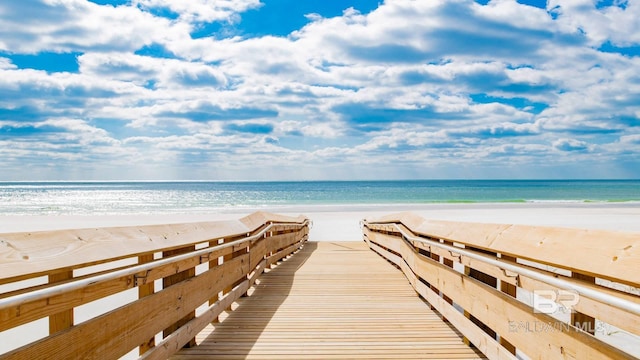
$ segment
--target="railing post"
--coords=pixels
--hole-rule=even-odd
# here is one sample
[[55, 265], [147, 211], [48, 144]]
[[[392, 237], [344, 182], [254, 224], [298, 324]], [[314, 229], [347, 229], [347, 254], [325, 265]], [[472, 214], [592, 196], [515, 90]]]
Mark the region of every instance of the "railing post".
[[[433, 260], [437, 262], [440, 262], [440, 256], [432, 252], [429, 252], [429, 257]], [[432, 284], [430, 284], [430, 287], [432, 291], [441, 296], [445, 295], [437, 288], [437, 287]], [[432, 305], [431, 304], [431, 309], [433, 310], [437, 309]], [[445, 319], [443, 315], [443, 320], [447, 321], [446, 320], [446, 317]]]
[[[446, 266], [453, 269], [454, 268], [454, 264], [453, 260], [446, 258], [442, 258], [442, 263]], [[447, 296], [443, 293], [442, 296], [445, 301], [451, 305], [453, 305], [453, 300]], [[443, 243], [447, 245], [453, 246], [453, 242], [443, 240]], [[448, 320], [443, 315], [443, 321], [448, 322]]]
[[[267, 257], [270, 257], [274, 255], [275, 251], [273, 248], [273, 244], [270, 243], [272, 242], [267, 242], [267, 249], [268, 249], [267, 253]], [[269, 231], [267, 234], [267, 237], [273, 237], [273, 231]], [[269, 268], [272, 268], [276, 266], [276, 264], [275, 263], [271, 263], [270, 265], [269, 263]]]
[[[139, 300], [147, 296], [152, 295], [155, 291], [154, 281], [149, 282], [138, 286], [138, 294]], [[139, 346], [139, 354], [142, 355], [149, 350], [155, 346], [155, 335], [147, 341]], [[142, 255], [138, 257], [138, 263], [141, 264], [154, 261], [154, 257], [153, 253], [149, 254]]]
[[[251, 260], [251, 242], [248, 242], [247, 246], [246, 246], [243, 251], [242, 249], [238, 252], [237, 256], [243, 254], [249, 254], [249, 259], [247, 264], [247, 268], [246, 275], [242, 278], [239, 279], [234, 285], [234, 287], [240, 284], [249, 278], [249, 275], [252, 269], [250, 268]], [[240, 296], [243, 297], [247, 297], [249, 293], [245, 292]]]
[[[572, 311], [571, 316], [571, 324], [576, 327], [580, 329], [593, 335], [595, 334], [595, 318], [585, 314], [576, 311]], [[595, 285], [595, 277], [574, 272], [573, 271], [571, 277], [575, 279], [581, 280]]]
[[[209, 271], [218, 266], [223, 262], [222, 257], [216, 257], [209, 260]], [[224, 243], [224, 239], [219, 239], [209, 242], [209, 247], [213, 247]], [[210, 306], [216, 303], [219, 299], [219, 293], [216, 293], [209, 301]], [[212, 323], [219, 323], [219, 317], [217, 316], [213, 319]]]
[[[59, 313], [49, 316], [49, 333], [50, 335], [62, 330], [72, 327], [74, 323], [74, 311], [72, 307], [71, 309], [63, 311]], [[63, 272], [52, 274], [48, 276], [48, 280], [50, 284], [72, 279], [73, 277], [73, 270], [69, 270]]]
[[[500, 290], [504, 293], [512, 297], [517, 298], [517, 287], [514, 285], [507, 282], [500, 280]], [[516, 353], [516, 347], [508, 341], [500, 333], [500, 339], [499, 341], [502, 346], [510, 352], [515, 355]], [[512, 262], [516, 263], [516, 258], [508, 255], [501, 254], [501, 259]]]
[[[497, 288], [497, 278], [496, 278], [485, 273], [469, 267], [465, 266], [465, 273], [470, 277], [488, 285], [494, 288]], [[465, 315], [477, 326], [490, 336], [495, 339], [497, 334], [495, 330], [492, 329], [474, 316], [466, 311], [465, 310]], [[478, 248], [468, 247], [464, 247], [470, 250], [484, 253], [490, 255], [496, 255], [496, 253], [484, 250]]]
[[[232, 260], [235, 256], [234, 252], [231, 253], [223, 256], [223, 264], [228, 262]], [[233, 284], [223, 289], [222, 294], [223, 296], [227, 294], [232, 291], [233, 287]], [[231, 312], [232, 308], [232, 305], [229, 305], [226, 310]], [[226, 239], [225, 238], [224, 243], [234, 241], [231, 239]]]
[[[195, 276], [195, 268], [191, 268], [170, 276], [163, 278], [163, 290], [170, 286], [181, 282]], [[163, 331], [163, 336], [165, 338], [182, 326], [195, 317], [195, 309], [180, 320]], [[195, 251], [195, 245], [163, 252], [163, 257], [167, 257]], [[184, 347], [188, 348], [196, 345], [195, 338], [186, 343]]]

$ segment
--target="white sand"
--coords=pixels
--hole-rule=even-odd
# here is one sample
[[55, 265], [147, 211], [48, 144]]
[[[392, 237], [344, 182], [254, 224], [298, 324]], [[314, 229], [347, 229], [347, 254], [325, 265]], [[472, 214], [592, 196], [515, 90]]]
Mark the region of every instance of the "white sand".
[[[372, 218], [404, 211], [411, 211], [428, 219], [513, 224], [521, 224], [611, 230], [633, 232], [640, 232], [640, 203], [602, 204], [568, 203], [526, 203], [522, 204], [436, 204], [414, 205], [382, 205], [310, 206], [294, 206], [265, 209], [260, 210], [296, 216], [303, 213], [315, 223], [310, 234], [310, 241], [361, 241], [361, 233], [359, 223], [363, 218]], [[222, 213], [198, 214], [126, 215], [85, 216], [79, 215], [44, 216], [0, 216], [0, 233], [45, 230], [115, 226], [125, 226], [237, 219], [253, 212], [253, 210], [235, 210]]]

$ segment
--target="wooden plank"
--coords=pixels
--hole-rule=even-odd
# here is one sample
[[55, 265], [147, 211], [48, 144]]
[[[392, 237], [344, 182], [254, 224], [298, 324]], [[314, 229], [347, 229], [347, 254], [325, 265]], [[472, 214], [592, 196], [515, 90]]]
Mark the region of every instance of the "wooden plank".
[[[451, 254], [447, 251], [441, 250], [438, 252], [445, 260], [454, 261], [468, 267], [476, 268], [499, 279], [503, 285], [515, 286], [517, 282], [521, 288], [531, 292], [535, 290], [549, 290], [558, 291], [562, 289], [531, 278], [523, 275], [517, 275], [500, 268], [460, 254]], [[610, 324], [632, 333], [640, 333], [640, 316], [634, 313], [617, 308], [583, 296], [575, 306], [575, 310], [588, 316], [604, 319]], [[632, 302], [640, 303], [640, 296], [622, 292], [598, 285], [580, 280], [576, 277], [569, 277], [536, 268], [518, 264], [532, 271], [545, 275], [558, 278], [570, 284], [584, 286], [603, 293]], [[413, 245], [421, 248], [435, 250], [435, 247], [430, 247], [426, 244], [418, 242], [412, 242]], [[376, 235], [394, 240], [393, 236], [382, 234]], [[510, 256], [502, 254], [503, 258]]]
[[159, 292], [58, 333], [0, 356], [0, 359], [39, 359], [62, 358], [117, 358], [125, 354], [147, 340], [151, 334], [156, 334], [187, 315], [194, 309], [205, 302], [229, 283], [245, 275], [243, 269], [248, 261], [248, 254], [234, 259], [212, 270], [190, 279], [171, 286]]
[[140, 360], [165, 359], [174, 354], [182, 348], [184, 344], [188, 342], [193, 338], [209, 324], [215, 321], [221, 313], [227, 309], [253, 285], [266, 266], [266, 260], [263, 259], [256, 267], [254, 273], [248, 279], [244, 281], [225, 296], [217, 301], [208, 308], [199, 316], [190, 321], [177, 331], [161, 341], [158, 345], [149, 352], [140, 357]]
[[[251, 229], [257, 229], [264, 225], [272, 222], [274, 223], [289, 224], [290, 228], [296, 228], [307, 221], [307, 218], [303, 216], [294, 217], [266, 212], [259, 211], [251, 214], [239, 220], [242, 223], [247, 227]], [[288, 225], [277, 225], [283, 227]]]
[[180, 248], [220, 238], [228, 238], [253, 232], [268, 222], [281, 220], [299, 228], [307, 219], [303, 217], [291, 217], [259, 212], [238, 220], [156, 225], [132, 227], [119, 227], [31, 232], [0, 234], [0, 284], [41, 276], [61, 270], [69, 270], [143, 254]]
[[[465, 267], [465, 275], [466, 275], [485, 284], [486, 284], [492, 288], [497, 288], [497, 278], [476, 269], [475, 268]], [[476, 317], [469, 313], [468, 315], [472, 322], [481, 329], [485, 332], [491, 337], [495, 339], [497, 335], [496, 331]], [[481, 249], [469, 248], [467, 249], [477, 252], [482, 252]], [[485, 252], [486, 254], [494, 257], [497, 255], [492, 252]]]
[[249, 269], [253, 269], [261, 262], [265, 259], [267, 245], [268, 239], [261, 239], [252, 244], [249, 252], [250, 256]]
[[197, 317], [192, 319], [188, 322], [181, 329], [165, 338], [153, 349], [140, 357], [140, 360], [150, 360], [152, 359], [163, 360], [179, 351], [186, 344], [191, 342], [199, 332], [215, 319], [243, 294], [249, 289], [249, 281], [246, 280], [204, 311], [204, 313]]
[[[138, 298], [140, 299], [152, 295], [155, 291], [155, 285], [154, 281], [148, 281], [148, 282], [138, 287]], [[155, 346], [155, 336], [151, 336], [148, 340], [139, 346], [139, 354], [141, 355], [143, 354]], [[151, 262], [155, 259], [153, 254], [148, 254], [139, 257], [139, 263], [141, 264]]]
[[[571, 315], [571, 323], [575, 326], [593, 335], [595, 334], [595, 330], [596, 326], [595, 318], [584, 313], [578, 311], [574, 311]], [[595, 277], [578, 273], [572, 273], [572, 278], [576, 279], [593, 284], [595, 284]]]
[[[49, 334], [53, 334], [58, 332], [69, 328], [73, 326], [74, 322], [74, 318], [73, 309], [67, 309], [51, 315], [49, 317]], [[73, 277], [73, 271], [66, 271], [66, 272], [49, 275], [49, 283], [52, 284], [72, 279]]]
[[[545, 358], [561, 357], [567, 354], [581, 359], [632, 358], [627, 354], [586, 334], [569, 327], [553, 327], [553, 331], [545, 331], [536, 332], [535, 338], [525, 331], [514, 331], [512, 323], [537, 324], [553, 324], [558, 322], [546, 314], [534, 313], [531, 308], [504, 294], [482, 283], [465, 276], [443, 265], [420, 256], [415, 256], [415, 252], [412, 247], [405, 242], [398, 239], [398, 243], [402, 244], [401, 254], [404, 260], [415, 274], [423, 278], [430, 283], [435, 283], [439, 289], [453, 299], [456, 303], [503, 336], [511, 343], [526, 354], [532, 354]], [[465, 334], [466, 329], [458, 328]]]
[[[0, 309], [0, 332], [59, 312], [69, 311], [73, 308], [116, 293], [133, 288], [138, 285], [144, 286], [164, 277], [193, 268], [202, 262], [201, 257], [194, 257], [176, 263], [157, 267], [139, 275], [142, 277], [128, 276], [118, 278], [98, 284], [88, 286], [79, 290], [21, 304], [15, 307]], [[233, 251], [231, 247], [215, 251], [211, 254], [212, 258], [229, 254]], [[153, 255], [144, 255], [148, 257]]]
[[423, 296], [428, 302], [435, 309], [458, 329], [465, 329], [463, 330], [465, 344], [471, 343], [490, 359], [515, 359], [512, 353], [503, 347], [491, 336], [481, 329], [476, 326], [465, 314], [460, 312], [452, 306], [449, 298], [442, 297], [431, 288], [420, 282], [409, 266], [402, 257], [389, 253], [375, 243], [370, 243], [369, 246], [377, 253], [386, 258], [390, 259], [399, 266], [409, 281], [419, 294]]
[[[222, 263], [223, 255], [214, 255], [212, 254], [209, 258], [208, 270], [212, 270], [214, 268], [218, 266]], [[209, 300], [209, 306], [211, 306], [218, 302], [220, 294], [215, 292]], [[209, 247], [214, 247], [218, 245], [223, 243], [225, 241], [222, 239], [217, 239], [209, 243]], [[218, 322], [219, 320], [217, 316], [211, 321], [214, 322]]]
[[267, 263], [268, 265], [272, 265], [286, 256], [292, 253], [303, 244], [300, 242], [296, 242], [288, 247], [281, 250], [268, 257], [267, 258]]
[[289, 247], [292, 243], [297, 242], [299, 238], [297, 233], [286, 233], [284, 234], [280, 234], [269, 237], [268, 242], [268, 250], [273, 253], [277, 252], [285, 248]]
[[[231, 282], [227, 282], [226, 286], [225, 286], [221, 289], [222, 293], [223, 296], [231, 292], [233, 288], [234, 284], [238, 279], [235, 280]], [[223, 265], [232, 261], [233, 261], [236, 248], [235, 250], [234, 248], [234, 252], [228, 254], [222, 257], [222, 263]], [[228, 243], [234, 240], [232, 239], [224, 239], [224, 243]], [[227, 310], [231, 310], [230, 306]]]
[[[640, 283], [640, 272], [629, 269], [635, 269], [640, 261], [640, 237], [633, 233], [580, 229], [518, 225], [471, 223], [427, 220], [410, 213], [401, 213], [370, 220], [371, 226], [383, 223], [402, 223], [414, 233], [433, 238], [449, 240], [519, 258], [543, 263], [576, 272], [636, 286]], [[574, 249], [581, 249], [577, 253]]]
[[[414, 241], [411, 243], [416, 247], [423, 249], [428, 249], [443, 258], [445, 262], [449, 263], [451, 268], [454, 262], [459, 263], [467, 267], [475, 269], [496, 278], [513, 285], [517, 284], [517, 278], [514, 276], [506, 276], [504, 270], [494, 266], [458, 253], [453, 254], [448, 251], [436, 247], [422, 242]], [[448, 245], [453, 245], [450, 241]]]
[[27, 302], [17, 306], [0, 309], [0, 332], [59, 312], [68, 311], [74, 307], [129, 289], [134, 287], [134, 282], [133, 275], [112, 280], [101, 284], [88, 286], [73, 292], [53, 296], [40, 300]]
[[[227, 359], [231, 358], [288, 359], [372, 358], [463, 359], [480, 359], [484, 356], [464, 345], [459, 333], [446, 324], [419, 298], [404, 276], [384, 260], [370, 251], [365, 243], [324, 243], [304, 242], [302, 249], [293, 256], [287, 257], [274, 268], [260, 277], [249, 297], [239, 299], [232, 312], [218, 324], [209, 327], [197, 336], [198, 347], [181, 350], [170, 359]], [[291, 247], [295, 250], [299, 245], [295, 242]]]
[[[514, 298], [517, 298], [517, 288], [514, 284], [500, 280], [500, 290], [504, 293]], [[515, 355], [516, 353], [516, 347], [503, 337], [500, 337], [500, 344], [504, 347], [511, 353]], [[501, 259], [505, 261], [509, 261], [515, 264], [516, 262], [516, 258], [506, 255], [501, 255]]]

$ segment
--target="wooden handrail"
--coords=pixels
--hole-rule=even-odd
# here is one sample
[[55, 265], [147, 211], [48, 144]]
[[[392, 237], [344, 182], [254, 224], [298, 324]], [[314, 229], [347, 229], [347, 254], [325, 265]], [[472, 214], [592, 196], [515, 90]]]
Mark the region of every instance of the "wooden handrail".
[[[295, 218], [259, 212], [236, 221], [231, 221], [121, 228], [83, 229], [32, 233], [0, 234], [0, 283], [3, 287], [16, 286], [20, 288], [0, 293], [0, 332], [43, 318], [49, 318], [50, 336], [0, 355], [0, 359], [101, 358], [116, 359], [138, 347], [144, 359], [166, 358], [185, 345], [192, 344], [194, 336], [248, 290], [266, 267], [296, 251], [308, 238], [309, 220], [302, 216]], [[139, 299], [113, 310], [80, 323], [73, 323], [74, 308], [133, 288], [139, 288]], [[29, 282], [39, 280], [44, 274], [48, 280], [45, 284], [31, 286]], [[209, 307], [196, 317], [195, 309], [204, 305]], [[162, 289], [155, 289], [156, 280], [162, 280]], [[123, 258], [131, 264], [121, 265]]]
[[[417, 291], [473, 344], [490, 358], [503, 359], [513, 358], [517, 350], [533, 358], [634, 358], [629, 354], [594, 337], [596, 326], [612, 325], [640, 336], [640, 295], [618, 289], [638, 287], [637, 272], [640, 238], [637, 234], [542, 227], [431, 221], [407, 212], [363, 221], [364, 238], [371, 248], [401, 269]], [[614, 269], [605, 269], [598, 261], [610, 261], [616, 255]], [[587, 254], [599, 254], [590, 259], [581, 254], [583, 248]], [[574, 312], [563, 313], [561, 304]]]
[[552, 266], [637, 287], [640, 282], [640, 271], [628, 271], [637, 267], [640, 262], [640, 236], [636, 233], [617, 232], [597, 230], [503, 224], [470, 223], [428, 220], [411, 213], [398, 213], [374, 220], [370, 223], [400, 223], [416, 234], [460, 243], [466, 246], [495, 252]]

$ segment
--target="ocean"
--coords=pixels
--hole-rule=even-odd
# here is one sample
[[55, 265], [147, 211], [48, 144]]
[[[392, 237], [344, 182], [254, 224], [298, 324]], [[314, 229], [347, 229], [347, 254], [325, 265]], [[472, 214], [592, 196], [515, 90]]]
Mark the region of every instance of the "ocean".
[[248, 209], [268, 209], [296, 205], [311, 206], [334, 205], [401, 204], [458, 203], [592, 202], [640, 202], [640, 180], [409, 180], [405, 181], [316, 181], [294, 182], [220, 182], [216, 181], [160, 182], [0, 182], [0, 215], [77, 215], [201, 213]]

